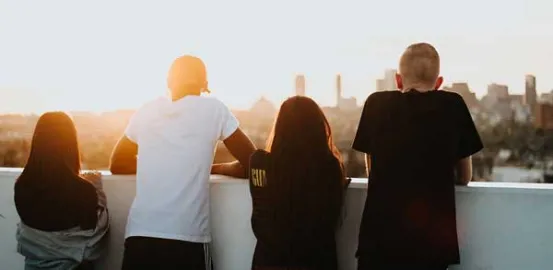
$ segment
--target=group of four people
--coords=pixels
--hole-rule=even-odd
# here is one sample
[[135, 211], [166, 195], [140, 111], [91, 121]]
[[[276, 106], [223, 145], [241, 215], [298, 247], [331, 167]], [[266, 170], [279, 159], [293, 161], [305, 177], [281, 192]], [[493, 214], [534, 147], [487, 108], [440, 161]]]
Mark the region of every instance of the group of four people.
[[[240, 128], [237, 120], [228, 108], [215, 98], [202, 96], [208, 89], [206, 69], [201, 59], [184, 55], [173, 63], [167, 81], [170, 94], [146, 104], [135, 113], [112, 155], [110, 169], [113, 174], [136, 174], [136, 193], [128, 218], [122, 269], [212, 269], [208, 245], [210, 240], [209, 174], [218, 174], [248, 178], [253, 205], [251, 224], [257, 242], [253, 256], [252, 269], [337, 270], [338, 266], [335, 234], [340, 226], [342, 207], [349, 182], [339, 152], [333, 142], [330, 125], [320, 107], [310, 98], [298, 96], [289, 98], [281, 106], [265, 150], [258, 150]], [[466, 105], [458, 94], [438, 90], [441, 84], [439, 55], [433, 46], [419, 42], [408, 47], [401, 57], [396, 81], [399, 91], [385, 91], [371, 94], [365, 102], [353, 148], [366, 154], [366, 162], [369, 179], [357, 250], [358, 269], [393, 270], [400, 269], [443, 270], [459, 261], [455, 212], [455, 184], [467, 184], [472, 177], [471, 156], [483, 147]], [[29, 161], [15, 185], [15, 201], [21, 220], [18, 230], [19, 252], [26, 256], [26, 269], [87, 269], [98, 256], [99, 242], [108, 229], [106, 202], [98, 174], [80, 174], [78, 149], [75, 129], [69, 117], [62, 113], [48, 113], [39, 118], [33, 139]], [[221, 140], [238, 161], [213, 165], [215, 146]], [[223, 265], [215, 265], [219, 269], [228, 269]]]

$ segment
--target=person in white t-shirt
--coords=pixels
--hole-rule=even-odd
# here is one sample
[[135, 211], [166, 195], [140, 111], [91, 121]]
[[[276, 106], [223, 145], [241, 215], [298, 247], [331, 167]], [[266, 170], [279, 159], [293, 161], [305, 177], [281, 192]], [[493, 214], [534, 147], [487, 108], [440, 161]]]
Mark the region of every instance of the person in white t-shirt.
[[191, 56], [184, 56], [175, 60], [169, 72], [168, 81], [170, 97], [162, 97], [148, 103], [139, 109], [131, 119], [124, 134], [117, 144], [112, 155], [110, 169], [113, 174], [136, 174], [136, 195], [129, 213], [126, 231], [125, 249], [122, 269], [211, 269], [211, 261], [205, 244], [211, 242], [209, 216], [209, 179], [217, 143], [222, 140], [233, 156], [237, 158], [236, 162], [213, 165], [220, 170], [237, 177], [246, 177], [244, 168], [248, 164], [250, 155], [256, 150], [251, 140], [240, 130], [238, 121], [228, 108], [216, 98], [201, 96], [202, 92], [207, 92], [207, 74], [204, 63], [198, 58]]

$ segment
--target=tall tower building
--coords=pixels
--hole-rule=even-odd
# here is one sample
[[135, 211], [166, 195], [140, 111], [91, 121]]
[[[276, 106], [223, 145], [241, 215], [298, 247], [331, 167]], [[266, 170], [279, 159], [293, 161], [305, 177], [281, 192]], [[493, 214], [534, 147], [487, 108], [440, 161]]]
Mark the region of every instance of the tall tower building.
[[384, 79], [377, 79], [376, 82], [376, 91], [384, 91], [386, 87], [385, 88], [385, 83]]
[[397, 90], [396, 82], [395, 80], [395, 76], [397, 72], [397, 70], [393, 69], [389, 69], [384, 71], [384, 78], [378, 79], [377, 78], [376, 85], [376, 91], [382, 91]]
[[300, 74], [301, 75], [296, 75], [295, 82], [295, 91], [296, 95], [301, 96], [305, 96], [305, 92], [306, 88], [305, 83], [305, 76]]
[[338, 74], [336, 76], [336, 98], [337, 105], [338, 107], [341, 102], [342, 98], [342, 89], [341, 80], [341, 76], [342, 75]]
[[536, 77], [532, 75], [526, 75], [525, 80], [525, 95], [524, 100], [525, 105], [529, 106], [532, 113], [533, 114], [535, 107], [536, 109], [537, 101], [536, 81]]
[[386, 90], [397, 90], [396, 82], [395, 78], [396, 79], [397, 70], [393, 69], [390, 69], [385, 71], [385, 76], [384, 78]]

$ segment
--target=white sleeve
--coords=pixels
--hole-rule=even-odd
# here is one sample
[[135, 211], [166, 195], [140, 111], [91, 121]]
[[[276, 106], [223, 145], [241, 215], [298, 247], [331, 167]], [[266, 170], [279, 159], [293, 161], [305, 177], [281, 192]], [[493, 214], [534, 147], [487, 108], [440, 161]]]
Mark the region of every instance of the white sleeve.
[[221, 141], [226, 139], [230, 136], [238, 129], [239, 125], [239, 123], [237, 119], [234, 115], [226, 105], [222, 104], [223, 109], [220, 111], [222, 111], [221, 118], [221, 130], [219, 138]]
[[140, 116], [141, 114], [142, 108], [137, 110], [131, 118], [126, 128], [124, 133], [126, 137], [130, 139], [134, 143], [138, 144], [138, 139], [141, 129], [142, 131], [143, 118], [142, 120]]

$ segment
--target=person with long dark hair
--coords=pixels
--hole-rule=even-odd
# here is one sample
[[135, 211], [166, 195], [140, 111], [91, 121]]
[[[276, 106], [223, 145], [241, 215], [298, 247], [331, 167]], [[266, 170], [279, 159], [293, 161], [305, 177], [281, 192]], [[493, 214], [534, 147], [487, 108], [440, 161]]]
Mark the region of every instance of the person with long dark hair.
[[253, 205], [251, 222], [253, 231], [257, 239], [252, 265], [252, 269], [285, 269], [334, 270], [338, 268], [337, 261], [335, 233], [338, 227], [343, 200], [348, 181], [346, 179], [340, 154], [333, 142], [330, 126], [322, 110], [311, 98], [296, 96], [288, 99], [282, 104], [267, 145], [266, 151], [258, 150], [251, 156], [249, 169], [250, 189]]
[[97, 173], [80, 174], [80, 157], [76, 130], [72, 120], [67, 114], [60, 112], [48, 112], [41, 116], [37, 122], [32, 140], [30, 155], [23, 171], [16, 181], [14, 188], [14, 198], [17, 211], [21, 219], [17, 230], [18, 252], [25, 257], [25, 269], [53, 269], [57, 270], [76, 269], [92, 269], [92, 262], [99, 257], [101, 249], [100, 243], [106, 233], [109, 226], [105, 195], [102, 190], [101, 175]]

